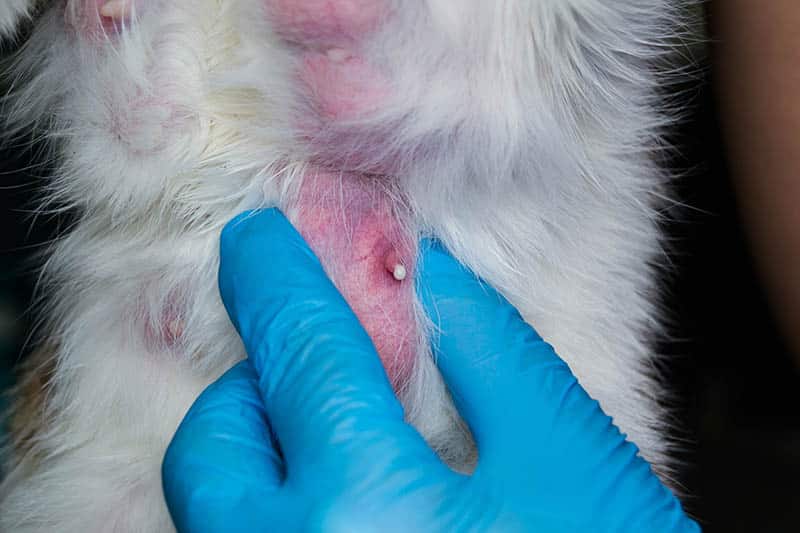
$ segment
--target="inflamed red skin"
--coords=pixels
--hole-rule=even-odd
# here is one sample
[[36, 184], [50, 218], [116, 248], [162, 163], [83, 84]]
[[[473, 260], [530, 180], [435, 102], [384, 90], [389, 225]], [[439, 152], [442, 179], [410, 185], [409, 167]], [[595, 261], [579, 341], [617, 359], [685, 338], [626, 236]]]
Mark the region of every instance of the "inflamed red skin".
[[[413, 271], [416, 255], [415, 238], [407, 232], [402, 205], [389, 177], [351, 172], [340, 162], [329, 158], [308, 171], [290, 217], [317, 255], [371, 337], [393, 384], [400, 387], [412, 368], [418, 344], [418, 329], [414, 314]], [[298, 129], [312, 139], [327, 123], [354, 119], [379, 108], [389, 93], [389, 85], [377, 69], [367, 63], [361, 53], [362, 42], [389, 16], [389, 5], [381, 0], [265, 0], [266, 14], [277, 33], [298, 51], [297, 90], [307, 98], [312, 117], [297, 117]], [[334, 142], [327, 146], [323, 153], [348, 152]]]
[[311, 170], [305, 179], [296, 204], [290, 213], [290, 218], [314, 251], [370, 336], [395, 387], [401, 387], [412, 368], [418, 345], [418, 330], [414, 314], [414, 287], [413, 278], [416, 255], [415, 241], [407, 232], [403, 223], [404, 214], [393, 200], [386, 178], [352, 175], [320, 170]]

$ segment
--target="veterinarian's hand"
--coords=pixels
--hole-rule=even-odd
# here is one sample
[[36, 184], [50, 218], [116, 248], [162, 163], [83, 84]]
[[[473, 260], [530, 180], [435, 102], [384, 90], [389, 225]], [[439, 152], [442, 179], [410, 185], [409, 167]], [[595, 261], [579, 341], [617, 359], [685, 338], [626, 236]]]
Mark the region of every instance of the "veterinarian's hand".
[[414, 429], [407, 425], [371, 342], [300, 236], [277, 210], [236, 219], [223, 231], [220, 287], [225, 304], [247, 348], [249, 360], [236, 366], [202, 395], [185, 419], [168, 450], [163, 467], [165, 493], [177, 528], [184, 532], [229, 531], [659, 531], [694, 531], [698, 529], [610, 420], [578, 384], [567, 366], [503, 298], [480, 283], [438, 246], [424, 243], [419, 271], [419, 292], [427, 311], [442, 333], [435, 341], [440, 367], [460, 411], [474, 433], [481, 457], [474, 476], [458, 475], [444, 466]]

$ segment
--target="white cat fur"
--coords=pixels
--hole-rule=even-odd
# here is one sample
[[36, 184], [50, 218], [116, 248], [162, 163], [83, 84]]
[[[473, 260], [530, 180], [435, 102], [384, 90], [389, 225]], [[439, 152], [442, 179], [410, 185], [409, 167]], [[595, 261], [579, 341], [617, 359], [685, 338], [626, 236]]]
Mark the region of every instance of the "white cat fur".
[[[46, 189], [42, 210], [69, 210], [76, 221], [51, 249], [43, 271], [41, 292], [47, 295], [39, 337], [57, 346], [56, 369], [47, 387], [47, 428], [35, 437], [31, 453], [12, 455], [0, 495], [0, 531], [170, 531], [172, 527], [162, 499], [159, 467], [165, 447], [190, 403], [206, 385], [245, 354], [224, 312], [216, 289], [217, 241], [223, 224], [245, 208], [281, 204], [286, 194], [275, 183], [293, 183], [310, 154], [292, 138], [288, 110], [293, 99], [289, 57], [262, 17], [253, 15], [263, 6], [258, 0], [150, 0], [120, 36], [100, 45], [77, 39], [64, 28], [64, 1], [48, 2], [10, 72], [15, 87], [2, 104], [6, 130], [14, 134], [31, 130], [51, 143], [56, 170]], [[399, 89], [379, 114], [357, 126], [378, 135], [390, 127], [395, 139], [392, 155], [404, 163], [398, 181], [416, 215], [417, 230], [439, 236], [459, 259], [504, 293], [557, 349], [589, 391], [662, 473], [668, 472], [670, 443], [653, 345], [659, 330], [655, 268], [664, 258], [660, 245], [659, 214], [667, 177], [656, 162], [663, 147], [662, 128], [670, 122], [658, 93], [657, 66], [681, 26], [677, 2], [666, 0], [405, 0], [391, 26], [370, 41], [371, 59], [387, 67]], [[410, 419], [453, 464], [465, 466], [471, 451], [425, 349], [417, 374], [403, 398]], [[180, 346], [146, 347], [143, 328], [161, 328], [163, 309], [177, 301], [188, 310]], [[33, 4], [26, 0], [2, 0], [0, 30], [8, 35]]]

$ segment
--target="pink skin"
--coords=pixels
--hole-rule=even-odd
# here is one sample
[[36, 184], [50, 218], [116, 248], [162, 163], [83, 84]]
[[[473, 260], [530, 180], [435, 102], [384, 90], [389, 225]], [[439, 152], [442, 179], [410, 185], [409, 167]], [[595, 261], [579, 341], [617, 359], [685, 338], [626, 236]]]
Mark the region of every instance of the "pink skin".
[[158, 324], [158, 328], [154, 328], [149, 321], [146, 321], [144, 327], [144, 334], [145, 344], [153, 353], [157, 353], [165, 349], [169, 350], [176, 347], [180, 343], [183, 336], [184, 328], [184, 324], [181, 317], [175, 309], [165, 309], [161, 318]]
[[377, 28], [389, 9], [384, 0], [264, 0], [268, 15], [279, 34], [288, 41], [305, 47], [326, 50], [333, 48], [353, 49], [364, 36]]
[[413, 273], [416, 257], [414, 240], [401, 223], [395, 195], [386, 193], [389, 179], [346, 172], [348, 161], [341, 160], [341, 152], [350, 160], [370, 160], [372, 150], [367, 146], [359, 146], [360, 154], [345, 145], [354, 141], [341, 134], [326, 135], [330, 125], [358, 118], [378, 109], [390, 94], [390, 85], [377, 68], [367, 62], [361, 53], [361, 42], [383, 22], [390, 12], [386, 0], [265, 0], [267, 16], [278, 34], [293, 45], [298, 55], [297, 88], [306, 101], [308, 116], [297, 117], [298, 136], [309, 140], [320, 155], [316, 163], [329, 170], [313, 169], [306, 175], [295, 205], [291, 206], [292, 221], [310, 245], [370, 336], [394, 386], [399, 389], [406, 382], [413, 367], [419, 333], [414, 314], [414, 294]]
[[372, 131], [367, 135], [360, 129], [348, 123], [378, 110], [390, 95], [391, 88], [387, 79], [376, 69], [359, 56], [350, 54], [340, 48], [326, 54], [313, 51], [306, 51], [301, 57], [297, 72], [298, 87], [305, 104], [295, 122], [298, 137], [308, 143], [314, 154], [314, 161], [321, 166], [336, 169], [366, 171], [372, 174], [386, 173], [398, 166], [391, 156], [384, 154], [387, 145], [386, 138], [380, 132]]
[[312, 52], [304, 54], [302, 65], [298, 74], [300, 82], [306, 86], [315, 108], [323, 123], [333, 120], [353, 119], [365, 113], [376, 110], [388, 95], [388, 85], [378, 72], [358, 56], [348, 55], [332, 59], [329, 55]]
[[123, 7], [113, 16], [102, 16], [101, 11], [109, 0], [70, 0], [66, 12], [66, 24], [79, 34], [92, 39], [101, 39], [107, 36], [115, 36], [128, 21], [135, 1], [137, 6], [142, 0], [127, 0]]
[[[171, 350], [180, 345], [184, 332], [185, 323], [184, 318], [185, 308], [178, 302], [182, 301], [175, 292], [170, 294], [161, 310], [157, 320], [153, 322], [152, 317], [142, 316], [137, 318], [143, 322], [145, 346], [153, 353], [159, 353], [165, 350]], [[147, 306], [143, 304], [139, 306], [143, 313]]]
[[[311, 100], [311, 105], [320, 115], [322, 125], [333, 119], [352, 119], [376, 109], [388, 94], [388, 83], [381, 75], [379, 69], [367, 63], [360, 53], [360, 43], [371, 33], [377, 29], [389, 14], [389, 7], [385, 0], [265, 0], [267, 17], [279, 35], [299, 48], [300, 54], [298, 77], [301, 87]], [[308, 123], [308, 117], [302, 123]]]
[[[385, 184], [374, 178], [313, 170], [307, 174], [291, 216], [293, 222], [314, 251], [370, 336], [394, 386], [399, 388], [408, 377], [416, 354], [417, 328], [413, 313], [414, 286], [413, 282], [416, 248], [399, 221], [402, 214], [398, 214], [389, 196], [381, 189]], [[405, 280], [394, 279], [393, 270], [400, 263], [408, 273]]]
[[390, 85], [380, 71], [363, 58], [360, 43], [386, 19], [390, 9], [385, 0], [266, 0], [266, 13], [275, 30], [298, 50], [297, 88], [307, 102], [309, 116], [298, 117], [297, 125], [301, 138], [311, 140], [313, 148], [320, 154], [317, 163], [330, 170], [313, 169], [306, 175], [295, 205], [291, 208], [293, 222], [315, 252], [371, 338], [394, 386], [399, 389], [406, 382], [413, 367], [419, 333], [414, 314], [414, 293], [413, 274], [416, 258], [414, 239], [401, 222], [395, 195], [386, 192], [389, 179], [342, 171], [350, 167], [339, 154], [346, 153], [349, 160], [371, 160], [369, 146], [359, 145], [360, 154], [348, 148], [347, 135], [327, 135], [330, 126], [343, 121], [356, 119], [378, 109], [390, 94]]

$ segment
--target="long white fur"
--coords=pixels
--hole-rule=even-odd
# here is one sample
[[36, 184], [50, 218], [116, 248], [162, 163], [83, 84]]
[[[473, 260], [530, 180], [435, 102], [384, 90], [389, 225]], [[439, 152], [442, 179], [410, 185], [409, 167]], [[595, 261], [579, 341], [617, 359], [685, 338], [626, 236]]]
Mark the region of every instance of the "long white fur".
[[[76, 222], [52, 248], [43, 272], [44, 320], [40, 336], [58, 344], [57, 370], [49, 387], [48, 429], [35, 441], [35, 456], [12, 457], [0, 495], [0, 531], [170, 531], [172, 527], [162, 500], [159, 469], [163, 451], [183, 414], [202, 388], [245, 354], [221, 306], [216, 288], [217, 238], [224, 223], [245, 208], [284, 204], [310, 153], [291, 135], [290, 112], [298, 107], [290, 77], [291, 60], [260, 13], [259, 0], [152, 0], [141, 7], [120, 37], [99, 43], [77, 38], [66, 29], [63, 1], [46, 8], [12, 70], [15, 89], [2, 103], [8, 132], [30, 131], [51, 141], [57, 169], [47, 189], [42, 208], [71, 210]], [[415, 230], [439, 236], [456, 256], [509, 298], [568, 362], [588, 390], [663, 474], [668, 472], [670, 446], [653, 343], [659, 333], [655, 273], [662, 256], [658, 225], [666, 177], [657, 164], [663, 127], [670, 122], [658, 94], [657, 65], [682, 27], [677, 0], [467, 0], [397, 0], [397, 18], [369, 42], [369, 55], [400, 87], [377, 116], [348, 126], [395, 140], [377, 159], [392, 156], [402, 163], [397, 182], [415, 213]], [[425, 346], [413, 380], [403, 395], [409, 418], [452, 465], [466, 469], [474, 452], [458, 421]], [[162, 326], [162, 310], [177, 301], [188, 310], [180, 346], [147, 347], [141, 331]], [[0, 31], [8, 35], [34, 2], [6, 0], [0, 6]]]

